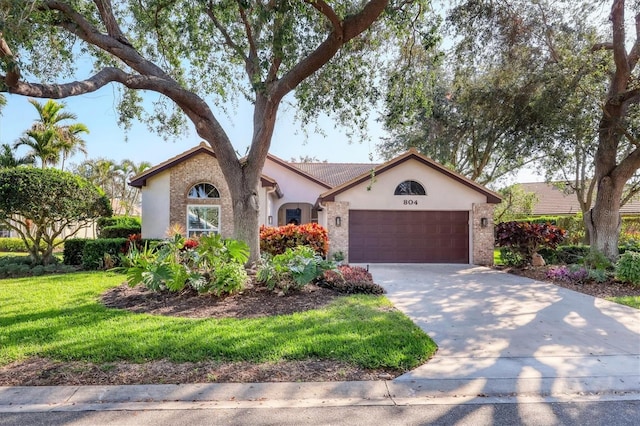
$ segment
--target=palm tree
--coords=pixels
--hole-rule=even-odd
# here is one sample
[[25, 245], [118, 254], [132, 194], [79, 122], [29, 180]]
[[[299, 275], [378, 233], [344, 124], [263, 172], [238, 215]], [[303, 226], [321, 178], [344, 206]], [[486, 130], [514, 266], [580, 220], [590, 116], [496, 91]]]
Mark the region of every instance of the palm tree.
[[114, 214], [120, 214], [129, 215], [133, 213], [134, 207], [140, 205], [140, 191], [139, 189], [128, 186], [128, 181], [133, 177], [141, 173], [152, 166], [147, 162], [136, 163], [128, 159], [124, 159], [119, 163], [106, 159], [95, 159], [93, 160], [86, 160], [75, 167], [74, 173], [82, 176], [97, 186], [101, 187], [105, 193], [114, 202]]
[[121, 182], [120, 180], [121, 187], [120, 202], [124, 210], [124, 215], [130, 215], [133, 211], [134, 206], [140, 205], [140, 189], [129, 186], [128, 183], [133, 177], [141, 173], [145, 170], [151, 167], [151, 163], [143, 161], [137, 164], [131, 160], [127, 159], [122, 160], [117, 169], [120, 173]]
[[35, 158], [39, 158], [43, 169], [48, 165], [55, 165], [58, 161], [60, 150], [56, 143], [56, 136], [55, 131], [51, 129], [41, 131], [31, 130], [26, 131], [24, 135], [19, 140], [14, 143], [13, 147], [14, 149], [20, 146], [26, 146], [32, 148], [27, 155]]
[[62, 157], [61, 170], [64, 170], [64, 165], [66, 160], [78, 152], [82, 152], [85, 156], [87, 154], [86, 143], [83, 139], [78, 136], [81, 133], [89, 133], [88, 127], [81, 123], [76, 123], [66, 127], [65, 131], [63, 133], [60, 141], [60, 145]]
[[0, 168], [11, 168], [18, 167], [22, 165], [33, 165], [35, 162], [35, 157], [27, 155], [23, 157], [16, 157], [13, 148], [8, 144], [2, 144], [0, 150]]
[[[29, 101], [36, 109], [39, 115], [39, 119], [34, 123], [29, 131], [25, 132], [28, 139], [36, 139], [47, 140], [47, 144], [52, 146], [48, 150], [52, 152], [48, 156], [46, 164], [56, 165], [61, 157], [61, 169], [64, 169], [64, 165], [67, 158], [78, 152], [86, 153], [86, 142], [79, 136], [83, 133], [89, 133], [88, 127], [81, 123], [62, 124], [63, 121], [70, 120], [76, 120], [77, 116], [73, 113], [62, 111], [66, 105], [49, 99], [45, 104], [41, 104], [35, 100], [31, 99]], [[31, 145], [19, 141], [15, 146], [22, 145]], [[55, 156], [55, 161], [53, 158], [53, 151], [56, 151]], [[42, 136], [33, 136], [38, 133], [42, 134]]]

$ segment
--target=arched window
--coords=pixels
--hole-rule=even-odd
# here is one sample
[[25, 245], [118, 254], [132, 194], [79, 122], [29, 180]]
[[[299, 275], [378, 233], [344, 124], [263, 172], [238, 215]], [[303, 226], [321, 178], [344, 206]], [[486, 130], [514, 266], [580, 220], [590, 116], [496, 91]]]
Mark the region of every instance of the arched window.
[[193, 186], [190, 190], [188, 194], [188, 198], [195, 199], [216, 199], [220, 198], [220, 193], [216, 187], [208, 183], [200, 183]]
[[394, 195], [427, 195], [425, 190], [423, 186], [419, 183], [412, 180], [408, 180], [401, 183], [397, 186], [395, 190]]

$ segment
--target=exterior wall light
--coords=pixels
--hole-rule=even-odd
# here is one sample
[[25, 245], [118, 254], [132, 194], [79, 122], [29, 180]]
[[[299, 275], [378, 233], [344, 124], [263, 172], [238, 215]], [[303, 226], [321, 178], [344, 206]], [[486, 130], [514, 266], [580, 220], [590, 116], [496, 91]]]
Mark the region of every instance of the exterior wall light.
[[480, 219], [480, 224], [482, 228], [486, 228], [488, 225], [488, 218], [484, 217]]
[[335, 219], [335, 223], [336, 227], [340, 227], [341, 225], [341, 217], [339, 216], [338, 215]]
[[268, 225], [272, 225], [273, 223], [273, 216], [269, 215], [268, 218]]

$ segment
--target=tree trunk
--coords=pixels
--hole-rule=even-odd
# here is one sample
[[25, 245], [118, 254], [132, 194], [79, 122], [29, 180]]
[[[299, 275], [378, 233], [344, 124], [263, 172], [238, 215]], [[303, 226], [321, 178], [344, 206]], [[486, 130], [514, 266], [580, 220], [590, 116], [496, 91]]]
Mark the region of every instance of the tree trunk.
[[605, 176], [599, 180], [595, 206], [584, 215], [585, 222], [590, 239], [591, 253], [599, 252], [603, 254], [613, 262], [617, 260], [619, 254], [618, 247], [619, 234], [621, 229], [620, 202], [622, 193], [626, 180], [620, 181], [616, 181], [609, 176]]
[[255, 263], [260, 258], [259, 231], [259, 206], [257, 188], [257, 182], [252, 188], [250, 184], [244, 185], [241, 183], [233, 185], [235, 189], [231, 189], [233, 201], [234, 229], [234, 238], [243, 241], [248, 244], [250, 251], [249, 264]]

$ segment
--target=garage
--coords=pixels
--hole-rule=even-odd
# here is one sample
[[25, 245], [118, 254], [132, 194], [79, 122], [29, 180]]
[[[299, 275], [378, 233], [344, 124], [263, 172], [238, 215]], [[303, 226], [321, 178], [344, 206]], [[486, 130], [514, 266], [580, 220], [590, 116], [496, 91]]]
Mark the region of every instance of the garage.
[[349, 261], [355, 263], [469, 263], [469, 211], [405, 211], [383, 210], [349, 210]]

